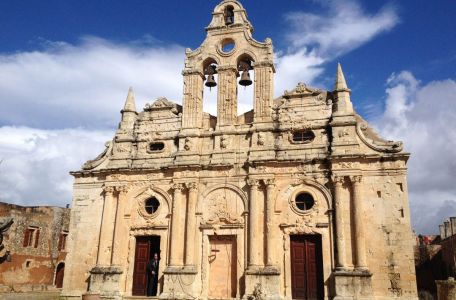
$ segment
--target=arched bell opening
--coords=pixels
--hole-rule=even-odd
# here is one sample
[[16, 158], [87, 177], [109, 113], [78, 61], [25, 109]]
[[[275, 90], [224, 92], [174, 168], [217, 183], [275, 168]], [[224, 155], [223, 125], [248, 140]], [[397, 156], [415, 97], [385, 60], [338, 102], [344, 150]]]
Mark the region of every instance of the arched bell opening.
[[254, 61], [252, 57], [247, 54], [242, 54], [237, 60], [237, 69], [239, 73], [238, 83], [240, 87], [238, 90], [238, 115], [242, 114], [253, 109], [252, 100], [254, 96], [253, 82], [255, 82], [255, 75], [253, 69], [253, 65]]
[[217, 103], [218, 81], [218, 74], [217, 70], [218, 68], [218, 64], [216, 60], [212, 58], [207, 58], [203, 63], [204, 84], [203, 97], [203, 102], [206, 106], [203, 110], [215, 116], [217, 113]]
[[235, 19], [234, 18], [234, 7], [230, 5], [229, 5], [225, 7], [224, 13], [224, 17], [225, 25], [229, 26], [230, 25], [234, 24]]

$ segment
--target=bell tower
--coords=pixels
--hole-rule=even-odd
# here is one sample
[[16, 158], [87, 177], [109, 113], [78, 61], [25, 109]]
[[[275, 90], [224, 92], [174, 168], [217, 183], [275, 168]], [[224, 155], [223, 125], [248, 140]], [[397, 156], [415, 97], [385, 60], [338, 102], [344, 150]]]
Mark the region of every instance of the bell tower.
[[[217, 87], [217, 129], [236, 125], [238, 116], [237, 107], [239, 85], [249, 88], [253, 83], [254, 95], [253, 103], [254, 111], [254, 122], [258, 123], [270, 121], [272, 113], [273, 87], [273, 75], [275, 71], [273, 61], [273, 52], [272, 41], [268, 38], [263, 42], [255, 41], [252, 36], [253, 28], [247, 17], [247, 13], [241, 4], [235, 0], [225, 0], [216, 6], [212, 14], [212, 20], [206, 29], [208, 35], [199, 48], [195, 50], [187, 49], [185, 67], [183, 71], [184, 83], [183, 113], [182, 124], [182, 129], [197, 129], [203, 127], [203, 99], [204, 85], [213, 88]], [[255, 78], [254, 83], [251, 78], [252, 72]], [[217, 74], [217, 81], [214, 75]]]

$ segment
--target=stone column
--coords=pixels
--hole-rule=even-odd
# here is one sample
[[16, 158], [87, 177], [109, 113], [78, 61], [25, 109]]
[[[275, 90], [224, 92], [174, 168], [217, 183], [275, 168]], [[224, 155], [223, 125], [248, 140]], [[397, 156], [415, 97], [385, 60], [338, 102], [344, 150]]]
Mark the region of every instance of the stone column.
[[272, 62], [264, 61], [266, 62], [254, 63], [255, 80], [254, 89], [254, 118], [255, 122], [262, 121], [270, 120], [272, 113], [273, 89], [273, 80], [274, 68]]
[[127, 233], [124, 219], [125, 207], [127, 203], [126, 195], [129, 189], [125, 186], [120, 186], [122, 187], [118, 187], [118, 205], [116, 215], [116, 220], [115, 225], [113, 246], [112, 257], [112, 265], [122, 265], [125, 259], [122, 255], [122, 251], [121, 246], [125, 244], [125, 237], [128, 236], [128, 231]]
[[113, 244], [113, 238], [115, 225], [115, 221], [117, 206], [117, 199], [114, 194], [116, 190], [114, 186], [108, 186], [104, 188], [104, 202], [102, 220], [98, 253], [98, 265], [105, 266], [111, 265], [112, 252]]
[[203, 90], [204, 74], [198, 71], [194, 70], [184, 70], [182, 74], [183, 74], [184, 78], [184, 92], [183, 103], [182, 128], [197, 128], [202, 127], [203, 113]]
[[195, 225], [196, 221], [196, 215], [195, 217], [198, 192], [198, 186], [197, 182], [187, 183], [186, 185], [188, 189], [189, 193], [187, 212], [186, 240], [185, 247], [186, 251], [185, 260], [185, 264], [188, 266], [195, 266], [195, 257], [194, 253], [195, 245], [195, 233], [196, 229]]
[[363, 205], [362, 188], [361, 184], [362, 176], [359, 175], [355, 176], [350, 176], [353, 188], [353, 200], [354, 222], [355, 244], [355, 268], [362, 270], [367, 270], [366, 256], [365, 241], [364, 224], [363, 220], [364, 214]]
[[333, 181], [335, 188], [335, 211], [336, 233], [336, 238], [337, 254], [338, 252], [336, 263], [336, 268], [342, 270], [346, 269], [346, 259], [344, 227], [344, 213], [343, 215], [344, 207], [344, 201], [342, 196], [344, 177], [334, 176]]
[[261, 231], [259, 227], [260, 218], [260, 212], [258, 208], [259, 197], [258, 196], [259, 184], [259, 180], [255, 179], [248, 179], [248, 185], [250, 186], [249, 213], [249, 262], [249, 267], [259, 266], [263, 264], [261, 264], [261, 253], [260, 248], [263, 248], [259, 239], [261, 235]]
[[182, 200], [182, 192], [184, 188], [183, 184], [179, 183], [173, 185], [174, 194], [173, 199], [172, 213], [171, 224], [171, 236], [170, 255], [169, 266], [179, 266], [183, 265], [183, 236], [182, 219], [185, 214], [185, 205]]
[[218, 89], [217, 112], [217, 125], [232, 125], [236, 124], [237, 116], [237, 69], [234, 67], [220, 67], [217, 69], [218, 75]]
[[266, 262], [267, 266], [274, 266], [273, 254], [274, 244], [274, 232], [273, 228], [274, 222], [274, 200], [273, 196], [275, 187], [275, 179], [266, 179], [265, 183], [267, 187], [266, 210], [265, 217], [266, 228], [265, 232], [266, 236], [266, 249], [267, 257]]

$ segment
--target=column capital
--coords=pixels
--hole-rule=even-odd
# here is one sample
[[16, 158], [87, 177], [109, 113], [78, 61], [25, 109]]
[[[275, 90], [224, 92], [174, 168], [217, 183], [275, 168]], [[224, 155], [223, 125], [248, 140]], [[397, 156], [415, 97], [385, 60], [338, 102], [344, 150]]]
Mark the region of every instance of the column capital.
[[247, 185], [248, 185], [253, 188], [254, 187], [258, 188], [260, 184], [260, 180], [258, 179], [253, 178], [249, 178], [248, 180], [247, 178]]
[[103, 188], [103, 192], [106, 194], [111, 193], [109, 194], [113, 194], [117, 189], [116, 186], [104, 186]]
[[349, 176], [350, 180], [353, 184], [358, 184], [362, 182], [362, 175], [351, 175], [353, 176]]
[[198, 71], [200, 70], [190, 69], [185, 69], [182, 71], [182, 75], [185, 76], [193, 75], [197, 75], [204, 79], [205, 79], [205, 77], [203, 73], [204, 72]]
[[268, 188], [273, 187], [276, 185], [275, 179], [274, 178], [270, 178], [268, 179], [264, 179], [263, 181], [264, 183]]
[[332, 175], [331, 179], [334, 184], [337, 185], [341, 185], [343, 184], [345, 180], [345, 176], [339, 175]]
[[124, 195], [128, 193], [129, 189], [129, 187], [125, 185], [121, 186], [120, 186], [115, 189], [120, 193]]
[[186, 188], [190, 191], [194, 191], [198, 190], [198, 183], [196, 182], [187, 182], [189, 183], [185, 183]]
[[185, 187], [183, 183], [175, 183], [172, 185], [172, 189], [176, 192], [179, 191], [183, 191]]

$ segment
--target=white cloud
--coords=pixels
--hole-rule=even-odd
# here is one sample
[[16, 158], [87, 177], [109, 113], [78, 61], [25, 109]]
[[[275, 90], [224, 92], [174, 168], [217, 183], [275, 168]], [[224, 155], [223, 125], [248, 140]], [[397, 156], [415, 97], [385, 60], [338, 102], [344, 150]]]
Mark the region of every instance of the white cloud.
[[129, 86], [133, 86], [139, 103], [138, 110], [158, 96], [165, 96], [172, 100], [180, 102], [182, 87], [181, 72], [184, 62], [184, 47], [172, 45], [164, 46], [158, 43], [142, 45], [138, 43], [116, 44], [96, 37], [85, 37], [78, 46], [65, 43], [46, 43], [44, 50], [0, 55], [0, 97], [2, 105], [0, 112], [1, 123], [8, 125], [16, 124], [41, 128], [63, 128], [79, 126], [88, 126], [94, 128], [102, 126], [112, 126], [118, 122], [119, 114]]
[[104, 142], [111, 139], [113, 134], [111, 131], [101, 131], [77, 129], [42, 130], [25, 127], [12, 127], [6, 126], [0, 128], [0, 201], [28, 205], [64, 205], [71, 202], [72, 184], [73, 180], [68, 171], [79, 170], [83, 162], [98, 155], [104, 148]]
[[330, 57], [338, 56], [354, 49], [365, 43], [382, 32], [390, 30], [398, 23], [399, 19], [393, 6], [385, 6], [378, 12], [372, 15], [365, 12], [357, 1], [345, 0], [332, 0], [324, 3], [326, 14], [316, 14], [301, 12], [294, 12], [289, 14], [287, 18], [293, 25], [296, 29], [288, 34], [288, 40], [293, 48], [298, 48], [313, 46], [317, 54], [321, 56]]
[[374, 123], [387, 139], [403, 140], [407, 151], [411, 152], [411, 157], [409, 161], [409, 184], [411, 208], [414, 227], [419, 232], [427, 233], [438, 231], [437, 226], [443, 219], [456, 214], [456, 210], [444, 208], [456, 207], [456, 187], [454, 180], [456, 173], [456, 81], [450, 79], [430, 82], [423, 85], [409, 71], [404, 71], [397, 74], [393, 74], [387, 81], [388, 86], [385, 113]]

